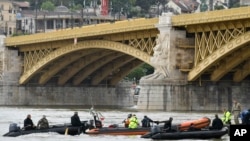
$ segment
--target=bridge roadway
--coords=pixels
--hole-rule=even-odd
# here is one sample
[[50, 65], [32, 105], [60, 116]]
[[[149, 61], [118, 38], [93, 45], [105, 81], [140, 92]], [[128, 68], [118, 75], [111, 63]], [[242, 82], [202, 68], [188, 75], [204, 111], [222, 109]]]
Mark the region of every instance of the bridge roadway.
[[[9, 37], [5, 39], [5, 46], [12, 48], [17, 48], [23, 59], [23, 71], [18, 84], [26, 84], [30, 82], [35, 82], [42, 85], [48, 83], [57, 82], [58, 85], [64, 85], [70, 83], [74, 85], [85, 84], [96, 85], [106, 83], [110, 85], [115, 85], [129, 73], [133, 69], [144, 62], [152, 65], [149, 59], [153, 56], [157, 35], [159, 32], [156, 25], [161, 22], [158, 18], [150, 19], [134, 19], [111, 23], [92, 25], [76, 28], [59, 30], [47, 33], [39, 33], [31, 35]], [[194, 81], [207, 75], [211, 81], [218, 81], [231, 75], [230, 79], [236, 82], [240, 82], [246, 78], [250, 72], [250, 62], [248, 58], [250, 57], [250, 51], [248, 47], [250, 34], [248, 31], [250, 26], [249, 17], [250, 19], [250, 7], [238, 8], [198, 13], [177, 15], [171, 17], [171, 24], [174, 29], [187, 31], [187, 38], [193, 38], [195, 42], [191, 43], [180, 41], [175, 43], [177, 47], [188, 48], [194, 49], [192, 66], [184, 70], [189, 72], [187, 76], [188, 81]], [[183, 67], [179, 67], [180, 71], [184, 71]]]

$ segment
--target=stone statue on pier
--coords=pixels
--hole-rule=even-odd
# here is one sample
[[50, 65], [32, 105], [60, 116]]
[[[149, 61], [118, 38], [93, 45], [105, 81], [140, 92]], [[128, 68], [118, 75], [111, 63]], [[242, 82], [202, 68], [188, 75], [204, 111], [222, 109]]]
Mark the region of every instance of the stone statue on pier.
[[152, 62], [150, 63], [154, 66], [155, 70], [153, 74], [144, 77], [141, 79], [162, 79], [169, 78], [169, 72], [168, 67], [169, 57], [170, 41], [170, 37], [168, 33], [166, 34], [158, 34], [158, 36], [156, 40], [156, 45], [153, 50], [154, 50], [154, 52], [153, 56], [150, 61]]

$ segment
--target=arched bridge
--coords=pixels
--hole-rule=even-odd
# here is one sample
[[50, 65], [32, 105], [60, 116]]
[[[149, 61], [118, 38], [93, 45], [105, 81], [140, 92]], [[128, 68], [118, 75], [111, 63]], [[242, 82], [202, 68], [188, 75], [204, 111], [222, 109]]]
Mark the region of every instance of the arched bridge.
[[[153, 54], [153, 48], [156, 44], [156, 39], [159, 31], [155, 25], [158, 24], [158, 18], [152, 19], [138, 19], [95, 25], [86, 26], [78, 28], [60, 30], [52, 32], [6, 38], [5, 45], [9, 47], [17, 48], [23, 57], [23, 73], [20, 78], [19, 83], [24, 84], [31, 82], [40, 84], [55, 83], [62, 85], [69, 83], [76, 85], [87, 84], [93, 85], [104, 84], [115, 85], [133, 69], [144, 62], [150, 64], [150, 58]], [[250, 26], [250, 7], [232, 9], [182, 15], [172, 16], [172, 27], [178, 30], [186, 30], [190, 37], [195, 39], [193, 64], [189, 71], [188, 80], [193, 81], [203, 76], [209, 75], [211, 81], [218, 81], [227, 76], [232, 76], [233, 81], [240, 82], [250, 73], [250, 60], [249, 62], [250, 51], [249, 47], [250, 35], [248, 31]]]

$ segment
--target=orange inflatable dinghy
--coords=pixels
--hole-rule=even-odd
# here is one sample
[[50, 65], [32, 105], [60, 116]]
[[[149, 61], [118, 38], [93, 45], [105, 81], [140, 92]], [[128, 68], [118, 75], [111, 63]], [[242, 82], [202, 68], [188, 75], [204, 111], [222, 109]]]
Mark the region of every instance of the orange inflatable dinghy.
[[179, 131], [184, 131], [189, 129], [192, 123], [194, 127], [198, 129], [204, 128], [210, 125], [211, 120], [209, 118], [205, 117], [203, 117], [203, 118], [195, 120], [187, 121], [184, 122], [179, 125]]

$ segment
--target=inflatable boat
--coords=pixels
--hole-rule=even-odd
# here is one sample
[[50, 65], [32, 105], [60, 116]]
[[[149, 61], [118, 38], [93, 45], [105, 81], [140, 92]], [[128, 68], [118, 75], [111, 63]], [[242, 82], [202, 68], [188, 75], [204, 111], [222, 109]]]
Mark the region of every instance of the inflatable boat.
[[193, 120], [185, 121], [179, 124], [172, 125], [171, 130], [172, 131], [163, 131], [161, 130], [163, 129], [158, 126], [154, 126], [151, 131], [141, 136], [143, 138], [151, 138], [158, 133], [164, 133], [166, 132], [171, 133], [175, 133], [185, 131], [187, 131], [191, 126], [197, 130], [200, 130], [209, 126], [211, 121], [209, 118], [205, 117], [195, 120]]
[[185, 139], [209, 139], [216, 138], [216, 139], [220, 138], [228, 133], [228, 129], [225, 127], [220, 130], [211, 130], [207, 129], [196, 131], [179, 131], [173, 132], [157, 133], [155, 134], [150, 138], [159, 140], [162, 139], [172, 140]]
[[81, 127], [75, 127], [71, 126], [71, 124], [54, 125], [49, 127], [50, 128], [43, 129], [39, 129], [25, 130], [21, 129], [16, 125], [18, 124], [13, 123], [11, 124], [10, 125], [9, 132], [3, 135], [3, 136], [8, 137], [15, 137], [23, 135], [38, 133], [43, 133], [54, 132], [59, 134], [70, 135], [78, 135], [84, 132], [86, 130]]

